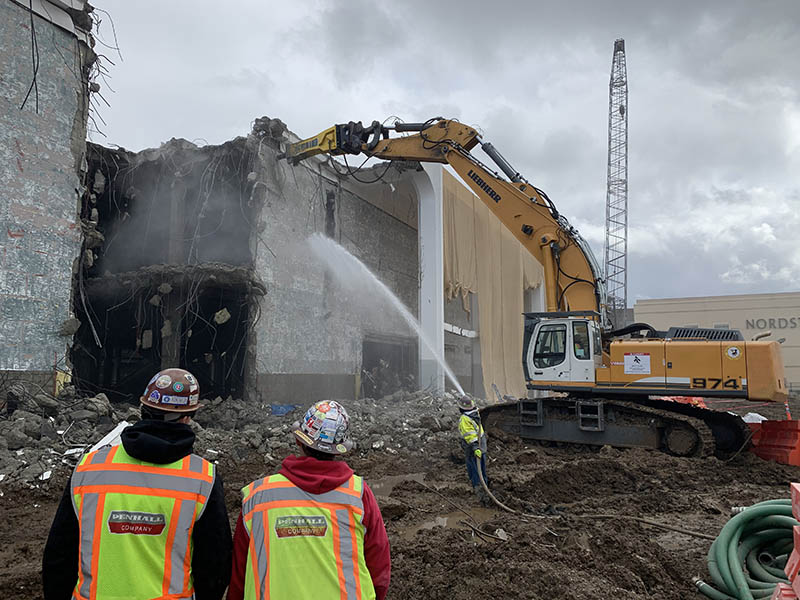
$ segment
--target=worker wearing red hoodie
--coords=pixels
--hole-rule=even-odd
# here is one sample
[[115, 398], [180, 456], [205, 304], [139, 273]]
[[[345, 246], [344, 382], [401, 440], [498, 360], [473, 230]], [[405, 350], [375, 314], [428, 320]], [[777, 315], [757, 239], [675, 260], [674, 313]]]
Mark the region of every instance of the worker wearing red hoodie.
[[257, 480], [242, 489], [243, 502], [234, 537], [234, 552], [232, 576], [227, 600], [260, 600], [270, 598], [336, 598], [352, 600], [383, 600], [387, 594], [390, 578], [390, 547], [379, 508], [370, 487], [344, 462], [335, 460], [336, 456], [344, 454], [354, 446], [348, 436], [349, 418], [343, 406], [336, 401], [321, 401], [311, 406], [301, 422], [295, 422], [293, 434], [303, 455], [286, 457], [278, 474]]

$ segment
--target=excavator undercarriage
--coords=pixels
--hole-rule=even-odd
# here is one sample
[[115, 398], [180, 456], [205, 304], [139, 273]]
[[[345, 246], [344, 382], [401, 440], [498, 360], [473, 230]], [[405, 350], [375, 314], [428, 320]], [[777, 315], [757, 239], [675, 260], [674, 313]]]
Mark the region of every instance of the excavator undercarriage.
[[719, 458], [726, 458], [740, 451], [749, 441], [749, 429], [738, 415], [662, 400], [652, 400], [647, 397], [621, 400], [611, 398], [567, 397], [550, 396], [488, 406], [480, 411], [484, 427], [491, 434], [491, 429], [495, 428], [527, 440], [618, 447], [640, 447], [660, 450], [678, 456], [701, 457], [714, 454]]

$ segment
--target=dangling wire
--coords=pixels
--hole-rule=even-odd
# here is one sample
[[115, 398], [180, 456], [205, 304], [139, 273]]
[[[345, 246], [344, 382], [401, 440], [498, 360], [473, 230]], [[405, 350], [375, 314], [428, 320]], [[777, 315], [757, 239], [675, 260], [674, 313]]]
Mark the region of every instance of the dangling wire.
[[39, 114], [39, 106], [38, 83], [37, 79], [39, 66], [39, 52], [34, 20], [34, 13], [32, 4], [32, 0], [30, 0], [29, 4], [31, 39], [31, 49], [33, 69], [33, 78], [25, 97], [20, 107], [21, 111], [24, 107], [31, 94], [31, 90], [35, 90], [35, 99], [36, 113]]

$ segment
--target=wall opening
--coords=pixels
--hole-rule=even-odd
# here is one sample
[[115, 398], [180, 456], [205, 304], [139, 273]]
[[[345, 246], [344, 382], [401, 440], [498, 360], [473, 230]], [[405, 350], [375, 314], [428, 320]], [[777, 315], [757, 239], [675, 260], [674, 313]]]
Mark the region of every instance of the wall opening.
[[75, 336], [71, 355], [76, 386], [84, 391], [105, 392], [113, 400], [136, 400], [152, 375], [161, 368], [180, 367], [192, 371], [201, 384], [201, 396], [243, 397], [256, 378], [246, 368], [249, 334], [258, 315], [258, 299], [266, 290], [253, 272], [252, 225], [259, 207], [252, 204], [252, 184], [249, 177], [253, 158], [240, 139], [218, 146], [200, 148], [182, 140], [172, 140], [158, 149], [134, 153], [89, 145], [88, 185], [81, 209], [85, 240], [76, 275], [75, 312], [81, 324]]
[[417, 368], [418, 362], [417, 341], [413, 338], [371, 335], [364, 338], [362, 345], [362, 395], [367, 397], [378, 398], [391, 394], [400, 390], [412, 390], [417, 389]]

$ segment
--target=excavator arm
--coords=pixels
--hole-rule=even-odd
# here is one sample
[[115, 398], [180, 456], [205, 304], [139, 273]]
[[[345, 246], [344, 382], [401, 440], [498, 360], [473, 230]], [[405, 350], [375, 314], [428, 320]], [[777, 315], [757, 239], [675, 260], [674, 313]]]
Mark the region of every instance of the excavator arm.
[[[604, 284], [599, 266], [588, 244], [560, 213], [544, 192], [525, 180], [491, 144], [483, 141], [475, 128], [454, 120], [436, 118], [423, 123], [398, 123], [388, 128], [376, 121], [366, 128], [359, 121], [336, 125], [313, 137], [287, 146], [284, 157], [295, 164], [312, 156], [320, 154], [338, 155], [363, 153], [370, 157], [389, 160], [447, 163], [465, 183], [489, 208], [523, 245], [544, 267], [547, 311], [590, 311], [605, 315]], [[477, 159], [471, 152], [478, 144], [508, 178], [504, 178]], [[390, 132], [407, 135], [391, 137]], [[601, 324], [608, 326], [604, 315]]]

